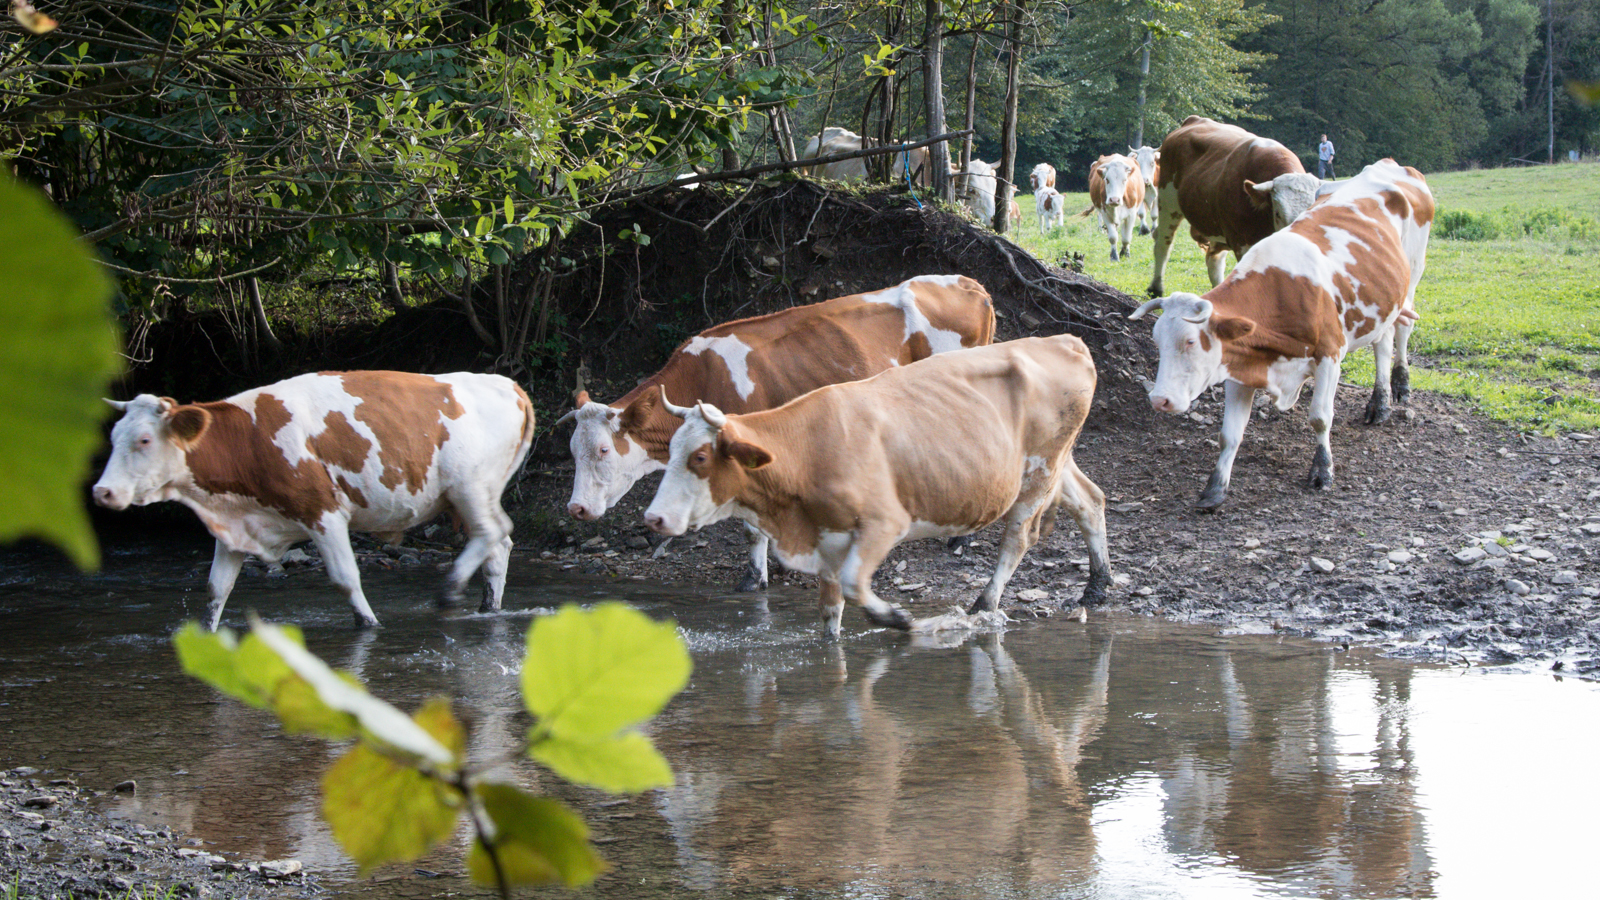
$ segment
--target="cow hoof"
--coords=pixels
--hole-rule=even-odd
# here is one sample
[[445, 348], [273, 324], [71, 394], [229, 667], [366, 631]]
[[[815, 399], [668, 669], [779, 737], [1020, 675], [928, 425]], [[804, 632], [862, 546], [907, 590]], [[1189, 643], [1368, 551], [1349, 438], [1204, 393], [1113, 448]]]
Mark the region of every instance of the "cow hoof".
[[972, 541], [972, 535], [959, 535], [948, 539], [947, 544], [947, 549], [950, 554], [954, 556], [963, 556], [965, 551], [970, 545]]
[[1153, 299], [1164, 296], [1163, 287], [1160, 283], [1153, 283], [1146, 288], [1146, 294], [1149, 298]]
[[762, 591], [768, 588], [768, 581], [752, 571], [747, 573], [743, 579], [736, 588], [736, 592], [746, 593]]
[[1138, 230], [1138, 234], [1141, 236], [1146, 236], [1151, 233], [1151, 229], [1147, 226], [1141, 225]]
[[1308, 479], [1308, 487], [1315, 490], [1330, 490], [1333, 483], [1333, 475], [1331, 469], [1327, 468], [1314, 467]]
[[1364, 424], [1369, 425], [1379, 425], [1387, 422], [1390, 418], [1392, 413], [1390, 407], [1383, 405], [1369, 404], [1364, 419]]
[[875, 625], [909, 631], [913, 623], [912, 617], [898, 606], [890, 605], [888, 611], [880, 613], [868, 608], [862, 608], [867, 620]]
[[[1109, 598], [1109, 579], [1092, 579], [1085, 587], [1078, 605], [1086, 607], [1094, 607], [1106, 603]], [[1070, 601], [1063, 601], [1062, 609], [1067, 610], [1073, 607]]]
[[501, 607], [486, 600], [481, 602], [478, 608], [478, 613], [483, 614], [492, 613], [500, 611]]
[[1391, 369], [1391, 392], [1394, 402], [1402, 404], [1408, 402], [1410, 393], [1409, 374], [1409, 368], [1396, 366]]
[[1209, 485], [1194, 505], [1195, 510], [1203, 512], [1213, 512], [1224, 503], [1227, 497], [1227, 487], [1223, 485]]
[[990, 612], [997, 611], [998, 605], [991, 606], [984, 601], [983, 597], [979, 596], [966, 610], [966, 615], [976, 615], [983, 612]]
[[362, 616], [357, 614], [354, 621], [355, 628], [359, 630], [375, 629], [379, 627], [379, 622], [375, 619]]

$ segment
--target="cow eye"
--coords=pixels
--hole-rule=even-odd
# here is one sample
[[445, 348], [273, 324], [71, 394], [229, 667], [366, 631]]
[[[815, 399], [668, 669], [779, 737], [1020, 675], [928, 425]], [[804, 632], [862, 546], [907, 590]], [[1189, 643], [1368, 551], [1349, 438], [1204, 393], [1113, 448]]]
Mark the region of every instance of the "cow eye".
[[603, 445], [599, 447], [599, 455], [604, 456], [610, 452], [611, 448]]
[[1186, 346], [1192, 347], [1196, 345], [1196, 341], [1193, 337], [1186, 340]]
[[702, 465], [706, 463], [708, 455], [703, 452], [699, 452], [694, 455], [694, 463], [698, 465]]
[[152, 442], [152, 438], [148, 435], [142, 435], [138, 440], [138, 446], [143, 447], [147, 446]]

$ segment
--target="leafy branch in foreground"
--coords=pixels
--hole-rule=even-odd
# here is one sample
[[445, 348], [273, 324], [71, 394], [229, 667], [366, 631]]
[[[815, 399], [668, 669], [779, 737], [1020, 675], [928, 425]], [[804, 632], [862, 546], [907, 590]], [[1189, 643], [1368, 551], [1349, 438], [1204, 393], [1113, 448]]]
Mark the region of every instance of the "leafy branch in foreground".
[[[515, 885], [557, 882], [576, 887], [590, 882], [605, 868], [580, 817], [557, 801], [528, 794], [515, 785], [485, 780], [465, 764], [467, 736], [446, 698], [433, 698], [411, 717], [368, 692], [352, 674], [333, 670], [306, 649], [299, 629], [251, 619], [252, 631], [240, 640], [228, 628], [212, 633], [190, 622], [173, 639], [183, 670], [233, 697], [276, 714], [287, 731], [356, 742], [323, 776], [324, 814], [337, 840], [365, 872], [384, 863], [414, 860], [450, 835], [465, 811], [476, 835], [466, 866], [474, 881], [497, 887], [505, 897]], [[535, 717], [524, 752], [568, 781], [612, 792], [637, 792], [673, 784], [670, 766], [637, 727], [658, 713], [687, 683], [692, 663], [674, 624], [657, 622], [621, 603], [604, 603], [587, 610], [572, 605], [535, 621], [528, 633], [522, 676], [525, 708]]]

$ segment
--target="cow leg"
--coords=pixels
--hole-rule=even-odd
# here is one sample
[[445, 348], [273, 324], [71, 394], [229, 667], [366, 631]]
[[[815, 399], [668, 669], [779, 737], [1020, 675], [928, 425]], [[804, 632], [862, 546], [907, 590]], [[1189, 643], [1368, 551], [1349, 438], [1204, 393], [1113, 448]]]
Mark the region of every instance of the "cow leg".
[[840, 579], [845, 599], [861, 607], [866, 618], [875, 625], [909, 631], [913, 619], [901, 608], [878, 597], [872, 589], [872, 578], [878, 566], [898, 542], [904, 531], [882, 523], [866, 523], [857, 532], [840, 571]]
[[1330, 357], [1318, 361], [1314, 375], [1316, 383], [1312, 393], [1310, 413], [1312, 427], [1318, 443], [1307, 485], [1314, 489], [1329, 489], [1333, 482], [1333, 467], [1331, 457], [1330, 433], [1335, 406], [1335, 398], [1341, 367], [1338, 359]]
[[1219, 248], [1212, 246], [1206, 249], [1206, 264], [1208, 277], [1214, 287], [1223, 280], [1224, 274], [1226, 248]]
[[1107, 600], [1112, 580], [1110, 571], [1107, 532], [1105, 521], [1105, 501], [1103, 491], [1079, 469], [1070, 455], [1065, 459], [1060, 483], [1059, 502], [1065, 505], [1077, 523], [1088, 547], [1090, 565], [1089, 576], [1080, 599], [1081, 606], [1091, 606], [1102, 604]]
[[1135, 221], [1135, 217], [1132, 211], [1128, 211], [1122, 220], [1119, 228], [1121, 240], [1121, 256], [1125, 261], [1129, 256]]
[[1114, 262], [1119, 260], [1117, 249], [1117, 228], [1114, 219], [1109, 216], [1107, 210], [1101, 210], [1101, 225], [1110, 245], [1110, 260]]
[[208, 580], [210, 600], [208, 607], [209, 629], [214, 632], [218, 628], [225, 605], [242, 567], [246, 554], [228, 549], [222, 541], [218, 540], [215, 545], [213, 561]]
[[1196, 509], [1206, 511], [1214, 510], [1225, 501], [1231, 479], [1231, 470], [1252, 411], [1255, 390], [1236, 381], [1228, 380], [1225, 384], [1225, 401], [1221, 435], [1221, 450], [1214, 470], [1204, 492], [1195, 505]]
[[1059, 501], [1062, 489], [1060, 472], [1053, 472], [1041, 463], [1025, 470], [1022, 486], [1017, 498], [1004, 516], [1005, 530], [1000, 542], [995, 569], [988, 584], [968, 609], [968, 614], [998, 610], [1004, 590], [1024, 554], [1032, 547], [1034, 537], [1040, 532], [1040, 517]]
[[1365, 411], [1364, 422], [1369, 425], [1381, 424], [1389, 419], [1392, 411], [1390, 406], [1391, 374], [1395, 335], [1393, 329], [1389, 329], [1373, 343], [1375, 362], [1375, 373], [1373, 390]]
[[1401, 404], [1408, 403], [1410, 393], [1408, 347], [1410, 337], [1415, 325], [1414, 320], [1402, 320], [1397, 322], [1395, 327], [1396, 337], [1396, 350], [1391, 373], [1391, 390], [1394, 401]]
[[750, 544], [747, 571], [736, 590], [740, 592], [752, 592], [766, 589], [769, 584], [768, 558], [769, 537], [747, 521], [745, 527], [748, 533]]
[[824, 637], [829, 640], [838, 640], [841, 635], [844, 600], [840, 583], [836, 577], [819, 573], [819, 611], [821, 615]]
[[509, 558], [514, 545], [509, 534], [493, 547], [483, 563], [484, 585], [483, 595], [479, 608], [480, 614], [501, 610], [507, 575]]
[[1164, 296], [1164, 274], [1175, 238], [1183, 218], [1178, 208], [1176, 188], [1166, 187], [1161, 189], [1157, 204], [1157, 225], [1154, 232], [1153, 263], [1153, 278], [1146, 292], [1152, 297]]
[[512, 528], [512, 522], [501, 507], [497, 496], [492, 498], [451, 496], [449, 500], [455, 509], [469, 538], [455, 562], [437, 604], [441, 608], [450, 608], [459, 603], [469, 580], [503, 541], [508, 541]]
[[330, 515], [323, 518], [322, 531], [314, 534], [312, 539], [321, 553], [329, 579], [345, 593], [354, 613], [357, 627], [373, 627], [379, 624], [361, 588], [357, 561], [349, 540], [347, 523]]

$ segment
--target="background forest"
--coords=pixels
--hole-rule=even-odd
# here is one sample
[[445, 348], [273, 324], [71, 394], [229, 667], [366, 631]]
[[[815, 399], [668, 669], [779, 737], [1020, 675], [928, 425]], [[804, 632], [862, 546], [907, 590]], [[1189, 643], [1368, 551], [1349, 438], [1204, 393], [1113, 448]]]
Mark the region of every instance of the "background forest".
[[[1079, 188], [1096, 155], [1159, 139], [1191, 113], [1229, 120], [1282, 141], [1310, 162], [1318, 133], [1331, 134], [1344, 174], [1385, 155], [1429, 171], [1555, 159], [1600, 144], [1600, 106], [1582, 103], [1583, 86], [1600, 78], [1600, 8], [1588, 0], [1127, 0], [924, 0], [909, 4], [854, 0], [819, 6], [767, 0], [117, 0], [32, 5], [13, 0], [0, 63], [0, 150], [23, 180], [42, 186], [93, 242], [121, 283], [119, 301], [134, 358], [150, 323], [203, 308], [224, 310], [242, 341], [270, 351], [275, 319], [294, 318], [306, 291], [351, 278], [370, 285], [376, 313], [441, 299], [459, 302], [500, 368], [518, 372], [553, 347], [562, 323], [543, 297], [566, 266], [560, 238], [595, 222], [595, 214], [685, 173], [705, 179], [790, 160], [826, 123], [890, 142], [971, 129], [976, 143], [949, 151], [1005, 161], [1018, 176], [1042, 160], [1061, 169], [1063, 189]], [[542, 279], [514, 281], [509, 264], [533, 250]], [[636, 226], [604, 237], [623, 246], [651, 239]]]

